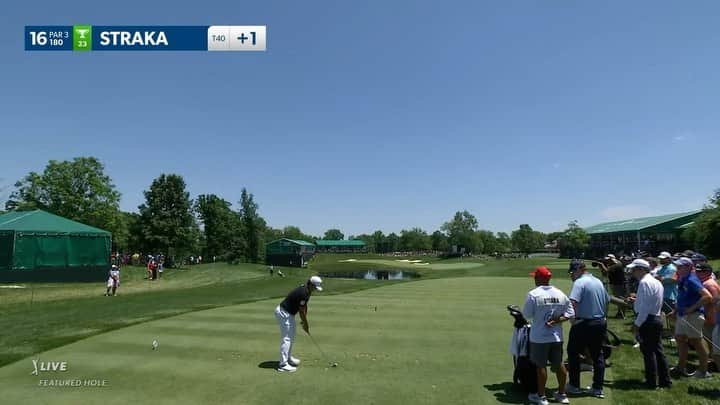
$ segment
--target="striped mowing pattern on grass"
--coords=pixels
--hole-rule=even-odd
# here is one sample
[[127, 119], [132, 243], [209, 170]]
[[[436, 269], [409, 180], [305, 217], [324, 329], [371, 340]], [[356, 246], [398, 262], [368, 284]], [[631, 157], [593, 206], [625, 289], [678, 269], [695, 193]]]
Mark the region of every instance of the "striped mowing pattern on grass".
[[[32, 376], [30, 358], [0, 369], [0, 378], [3, 382], [3, 402], [25, 404], [30, 397], [34, 403], [95, 403], [112, 404], [145, 403], [169, 404], [188, 403], [278, 404], [290, 402], [298, 404], [495, 404], [500, 397], [518, 404], [524, 402], [524, 397], [505, 393], [513, 371], [508, 350], [512, 324], [504, 305], [522, 302], [532, 283], [529, 279], [483, 277], [477, 278], [443, 279], [406, 283], [344, 295], [317, 295], [311, 299], [309, 318], [313, 335], [326, 353], [341, 365], [337, 369], [329, 368], [308, 338], [300, 331], [293, 353], [304, 361], [297, 374], [284, 375], [270, 369], [278, 356], [279, 332], [272, 313], [279, 300], [264, 301], [191, 313], [129, 327], [93, 337], [41, 354], [41, 361], [68, 361], [68, 373]], [[104, 379], [110, 384], [104, 388], [61, 388], [37, 387], [40, 378], [81, 379]], [[573, 404], [595, 404], [597, 400], [575, 399]], [[160, 343], [157, 351], [150, 350], [154, 338]]]

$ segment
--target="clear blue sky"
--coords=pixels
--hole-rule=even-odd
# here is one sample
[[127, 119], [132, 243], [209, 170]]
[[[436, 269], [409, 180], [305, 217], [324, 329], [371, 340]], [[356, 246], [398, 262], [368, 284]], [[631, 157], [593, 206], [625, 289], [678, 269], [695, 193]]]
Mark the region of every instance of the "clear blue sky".
[[[272, 226], [298, 225], [307, 233], [319, 234], [333, 226], [349, 234], [420, 226], [431, 232], [463, 208], [475, 213], [482, 228], [507, 232], [526, 222], [543, 231], [561, 230], [573, 218], [583, 225], [641, 215], [670, 213], [700, 208], [720, 182], [720, 3], [713, 1], [683, 2], [425, 1], [201, 2], [78, 2], [39, 1], [7, 4], [0, 15], [0, 184], [9, 185], [30, 171], [41, 171], [48, 160], [90, 155], [100, 157], [122, 196], [121, 209], [136, 210], [153, 178], [163, 173], [178, 173], [185, 178], [192, 196], [210, 192], [236, 203], [244, 186], [254, 193], [262, 214]], [[268, 25], [268, 53], [143, 52], [44, 53], [23, 51], [23, 25]]]

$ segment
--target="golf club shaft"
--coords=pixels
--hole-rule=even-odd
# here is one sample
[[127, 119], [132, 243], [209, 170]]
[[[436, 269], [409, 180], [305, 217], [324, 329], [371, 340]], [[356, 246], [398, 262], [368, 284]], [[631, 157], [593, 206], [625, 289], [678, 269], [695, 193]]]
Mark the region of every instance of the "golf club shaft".
[[324, 352], [311, 334], [308, 333], [308, 335], [325, 360], [326, 361], [329, 363], [332, 363]]

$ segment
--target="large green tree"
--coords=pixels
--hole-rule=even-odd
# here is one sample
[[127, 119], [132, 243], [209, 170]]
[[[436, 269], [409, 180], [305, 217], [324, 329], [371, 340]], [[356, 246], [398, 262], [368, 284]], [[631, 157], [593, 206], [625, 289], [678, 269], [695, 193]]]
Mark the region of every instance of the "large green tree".
[[481, 242], [477, 237], [476, 233], [478, 229], [478, 222], [476, 218], [467, 211], [457, 211], [452, 220], [443, 224], [441, 228], [448, 236], [448, 242], [450, 246], [456, 246], [460, 249], [465, 248], [466, 253], [474, 253], [482, 250], [482, 246]]
[[590, 240], [590, 236], [586, 233], [584, 229], [579, 226], [577, 221], [573, 221], [568, 224], [568, 228], [557, 238], [552, 240], [558, 240], [558, 245], [561, 257], [572, 258], [583, 257], [589, 245]]
[[326, 240], [342, 240], [344, 239], [344, 235], [340, 230], [336, 229], [329, 229], [324, 233], [324, 237], [322, 237]]
[[399, 249], [400, 242], [400, 238], [397, 234], [393, 233], [388, 234], [386, 238], [385, 239], [385, 253], [389, 253], [398, 251]]
[[112, 232], [115, 238], [125, 238], [125, 230], [119, 208], [120, 194], [104, 171], [104, 165], [95, 157], [79, 157], [69, 161], [50, 160], [42, 173], [31, 172], [15, 184], [15, 188], [6, 203], [6, 210], [26, 210], [39, 209]]
[[136, 253], [150, 251], [144, 245], [142, 221], [141, 217], [138, 213], [122, 212], [121, 215], [127, 229], [127, 238], [124, 246], [121, 245], [121, 251], [129, 253]]
[[365, 242], [368, 252], [375, 252], [375, 248], [374, 243], [373, 236], [368, 234], [361, 234], [359, 235], [351, 236], [350, 235], [349, 240], [360, 240], [364, 242]]
[[443, 252], [447, 252], [449, 248], [448, 239], [447, 234], [446, 236], [442, 231], [437, 230], [430, 235], [432, 248], [435, 251]]
[[416, 252], [430, 250], [432, 247], [432, 243], [428, 234], [420, 228], [416, 227], [409, 230], [402, 230], [400, 234], [400, 249], [404, 251], [412, 251]]
[[203, 225], [204, 246], [203, 255], [209, 259], [218, 256], [224, 259], [231, 253], [234, 238], [240, 237], [240, 222], [238, 216], [231, 208], [231, 203], [213, 194], [201, 195], [196, 198], [194, 205], [194, 209]]
[[246, 188], [243, 188], [241, 193], [240, 208], [239, 214], [241, 223], [241, 232], [245, 243], [242, 249], [242, 255], [247, 261], [255, 263], [259, 262], [264, 255], [264, 237], [266, 226], [266, 222], [260, 216], [258, 212], [258, 205], [254, 200], [253, 194], [249, 193]]
[[541, 232], [535, 231], [527, 224], [521, 224], [519, 229], [512, 232], [511, 239], [514, 246], [520, 252], [527, 254], [537, 251], [543, 248], [545, 240], [545, 235]]
[[312, 242], [319, 238], [304, 233], [299, 227], [295, 226], [285, 226], [282, 231], [282, 237], [290, 239], [309, 241]]
[[486, 230], [479, 230], [476, 234], [476, 236], [479, 240], [482, 247], [482, 253], [490, 255], [498, 251], [498, 244], [495, 236], [493, 232]]
[[716, 258], [720, 257], [720, 189], [717, 189], [704, 208], [702, 213], [695, 219], [693, 225], [685, 231], [684, 235], [693, 245], [695, 249], [709, 256]]
[[181, 176], [174, 174], [163, 174], [152, 182], [149, 190], [144, 191], [146, 202], [139, 207], [142, 236], [145, 247], [155, 252], [165, 253], [169, 256], [175, 256], [179, 259], [194, 253], [199, 241], [199, 231], [192, 212], [192, 204], [187, 191], [185, 181]]
[[496, 239], [497, 251], [500, 253], [507, 253], [513, 251], [512, 241], [510, 237], [507, 233], [503, 232], [498, 232], [496, 235]]
[[383, 232], [377, 229], [372, 235], [372, 244], [371, 251], [378, 253], [387, 253], [388, 251], [387, 247], [386, 238]]

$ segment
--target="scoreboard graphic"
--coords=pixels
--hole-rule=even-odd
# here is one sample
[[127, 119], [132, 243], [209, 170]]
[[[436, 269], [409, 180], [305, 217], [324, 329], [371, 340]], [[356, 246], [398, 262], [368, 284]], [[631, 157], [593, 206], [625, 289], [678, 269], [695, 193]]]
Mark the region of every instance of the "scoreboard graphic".
[[71, 26], [25, 26], [25, 51], [73, 51], [77, 52], [98, 51], [266, 51], [267, 43], [267, 30], [265, 25], [239, 26], [108, 26], [75, 25]]

